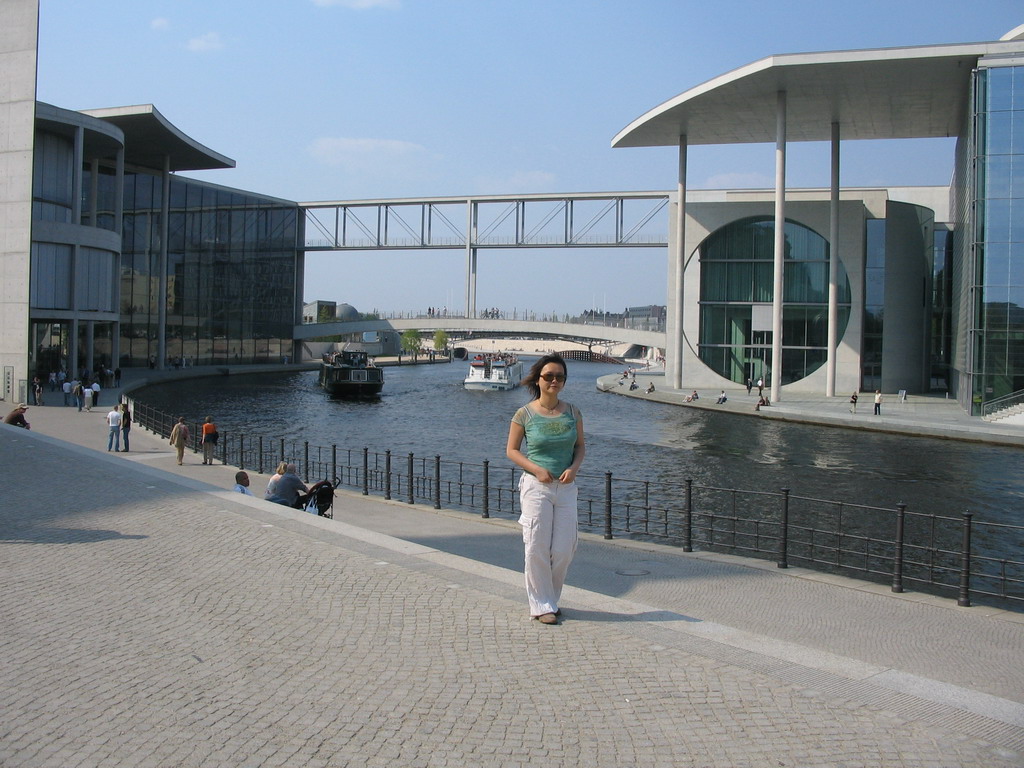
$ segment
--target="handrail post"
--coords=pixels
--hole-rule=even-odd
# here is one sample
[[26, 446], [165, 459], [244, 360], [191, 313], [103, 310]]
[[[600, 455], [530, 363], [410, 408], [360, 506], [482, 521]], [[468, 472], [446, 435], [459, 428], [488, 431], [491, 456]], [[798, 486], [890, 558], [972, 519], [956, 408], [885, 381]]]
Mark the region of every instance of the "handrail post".
[[[239, 469], [245, 469], [244, 464], [244, 433], [240, 433], [239, 438], [239, 460], [238, 465]], [[225, 444], [223, 460], [224, 465], [228, 465], [227, 442], [225, 439]]]
[[280, 454], [279, 463], [283, 463], [285, 460], [285, 443], [284, 438], [280, 438]]
[[385, 499], [389, 501], [392, 497], [391, 490], [392, 490], [391, 483], [391, 450], [386, 448], [385, 455]]
[[963, 514], [963, 526], [961, 556], [961, 569], [959, 593], [957, 604], [962, 607], [971, 607], [970, 594], [971, 541], [971, 522], [973, 514], [966, 510]]
[[613, 538], [612, 529], [612, 472], [605, 472], [605, 500], [604, 539], [609, 540]]
[[414, 455], [411, 451], [408, 455], [408, 474], [409, 478], [408, 483], [408, 504], [414, 504]]
[[368, 448], [364, 446], [363, 453], [363, 486], [362, 495], [368, 495], [369, 491], [368, 480]]
[[482, 518], [489, 518], [489, 460], [484, 459], [483, 462], [483, 499]]
[[782, 488], [782, 515], [779, 558], [777, 565], [780, 568], [788, 568], [788, 538], [789, 516], [789, 497], [790, 489], [786, 488]]
[[258, 440], [259, 455], [258, 462], [258, 470], [260, 474], [264, 474], [264, 453], [263, 438], [262, 434], [260, 434]]
[[337, 468], [337, 444], [332, 444], [331, 476], [331, 480], [332, 484], [338, 479]]
[[440, 455], [435, 455], [434, 470], [434, 480], [435, 488], [434, 509], [441, 509], [441, 480], [440, 476], [441, 472], [441, 459]]
[[689, 478], [685, 480], [685, 500], [684, 523], [684, 541], [683, 552], [692, 552], [692, 513], [693, 509], [692, 502], [692, 487], [693, 481]]
[[891, 591], [895, 593], [903, 593], [903, 580], [904, 534], [906, 504], [900, 502], [897, 506], [897, 508], [893, 579]]
[[309, 473], [309, 440], [304, 441], [304, 480], [308, 485], [310, 476]]

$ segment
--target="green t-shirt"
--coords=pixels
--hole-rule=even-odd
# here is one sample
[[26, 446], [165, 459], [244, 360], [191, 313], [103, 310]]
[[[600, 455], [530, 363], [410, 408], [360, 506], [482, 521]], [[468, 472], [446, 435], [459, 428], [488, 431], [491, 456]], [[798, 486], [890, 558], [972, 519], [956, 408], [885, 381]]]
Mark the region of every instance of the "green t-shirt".
[[576, 407], [566, 402], [566, 409], [560, 414], [550, 417], [536, 413], [526, 405], [518, 409], [512, 420], [524, 428], [527, 444], [526, 456], [533, 462], [547, 469], [553, 476], [557, 477], [572, 464], [577, 436], [577, 423], [581, 415]]

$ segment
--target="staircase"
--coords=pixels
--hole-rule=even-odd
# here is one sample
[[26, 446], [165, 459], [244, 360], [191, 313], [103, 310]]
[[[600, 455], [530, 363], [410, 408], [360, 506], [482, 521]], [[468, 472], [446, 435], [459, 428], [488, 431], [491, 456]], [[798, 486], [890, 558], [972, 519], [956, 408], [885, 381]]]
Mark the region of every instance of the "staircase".
[[997, 422], [1003, 424], [1019, 424], [1024, 425], [1024, 390], [1019, 391], [993, 400], [983, 405], [982, 414], [983, 420], [992, 423]]

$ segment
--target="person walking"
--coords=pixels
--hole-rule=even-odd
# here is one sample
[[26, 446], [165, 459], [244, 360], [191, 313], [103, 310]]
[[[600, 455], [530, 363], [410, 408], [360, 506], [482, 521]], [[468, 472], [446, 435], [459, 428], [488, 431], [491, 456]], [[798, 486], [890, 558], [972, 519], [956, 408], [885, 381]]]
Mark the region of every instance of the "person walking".
[[518, 409], [511, 421], [506, 448], [506, 456], [524, 471], [519, 482], [521, 513], [519, 522], [522, 527], [525, 556], [524, 574], [531, 617], [544, 624], [557, 624], [561, 613], [558, 605], [568, 569], [577, 548], [577, 509], [578, 489], [574, 481], [586, 454], [582, 416], [577, 407], [559, 399], [567, 378], [567, 367], [563, 357], [549, 353], [536, 361], [523, 381], [533, 398], [528, 404]]
[[759, 397], [763, 396], [764, 382], [763, 377], [759, 377], [756, 384], [758, 391]]
[[120, 407], [122, 413], [121, 426], [121, 430], [123, 442], [123, 452], [129, 452], [129, 434], [131, 430], [132, 418], [128, 403], [122, 403]]
[[84, 402], [85, 411], [91, 411], [95, 392], [92, 388], [83, 382], [82, 395]]
[[171, 430], [170, 437], [170, 444], [176, 448], [177, 456], [177, 464], [182, 466], [184, 451], [190, 439], [190, 431], [186, 423], [184, 417], [179, 417], [178, 421]]
[[880, 415], [880, 411], [883, 400], [880, 390], [876, 390], [874, 398], [874, 415]]
[[207, 416], [202, 426], [202, 433], [203, 465], [212, 465], [214, 462], [214, 453], [219, 437], [219, 433], [211, 415]]
[[855, 390], [850, 397], [850, 411], [852, 414], [856, 414], [856, 410], [858, 399], [858, 394]]
[[122, 417], [122, 413], [116, 405], [106, 416], [106, 420], [109, 428], [108, 439], [108, 452], [112, 450], [116, 452], [120, 452], [120, 440]]

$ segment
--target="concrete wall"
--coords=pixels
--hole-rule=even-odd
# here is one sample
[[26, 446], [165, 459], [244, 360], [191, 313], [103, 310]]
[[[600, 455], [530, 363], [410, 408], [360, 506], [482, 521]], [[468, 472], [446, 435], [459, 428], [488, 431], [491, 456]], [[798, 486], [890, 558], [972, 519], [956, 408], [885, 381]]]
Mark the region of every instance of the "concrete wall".
[[901, 389], [913, 394], [928, 391], [931, 275], [930, 260], [934, 220], [930, 210], [905, 203], [890, 201], [887, 208], [882, 366], [882, 392], [897, 392]]
[[30, 245], [31, 241], [32, 183], [36, 86], [36, 49], [38, 29], [38, 0], [3, 0], [0, 4], [0, 398], [10, 401], [24, 396], [18, 385], [28, 379]]
[[[718, 389], [738, 386], [708, 368], [698, 357], [700, 318], [700, 266], [696, 250], [711, 233], [731, 222], [751, 216], [774, 216], [774, 204], [769, 193], [729, 194], [719, 202], [687, 202], [687, 259], [684, 278], [684, 337], [683, 388]], [[863, 273], [865, 217], [884, 216], [885, 191], [869, 190], [858, 193], [843, 193], [840, 203], [840, 231], [839, 256], [850, 282], [852, 307], [850, 321], [837, 343], [836, 396], [848, 397], [849, 393], [859, 388], [864, 291]], [[787, 196], [786, 217], [808, 227], [827, 239], [829, 232], [829, 211], [828, 190], [812, 193], [802, 192], [792, 201]], [[824, 365], [802, 380], [785, 385], [784, 391], [824, 393], [826, 388], [826, 370]], [[669, 264], [669, 285], [674, 280], [674, 268]]]

